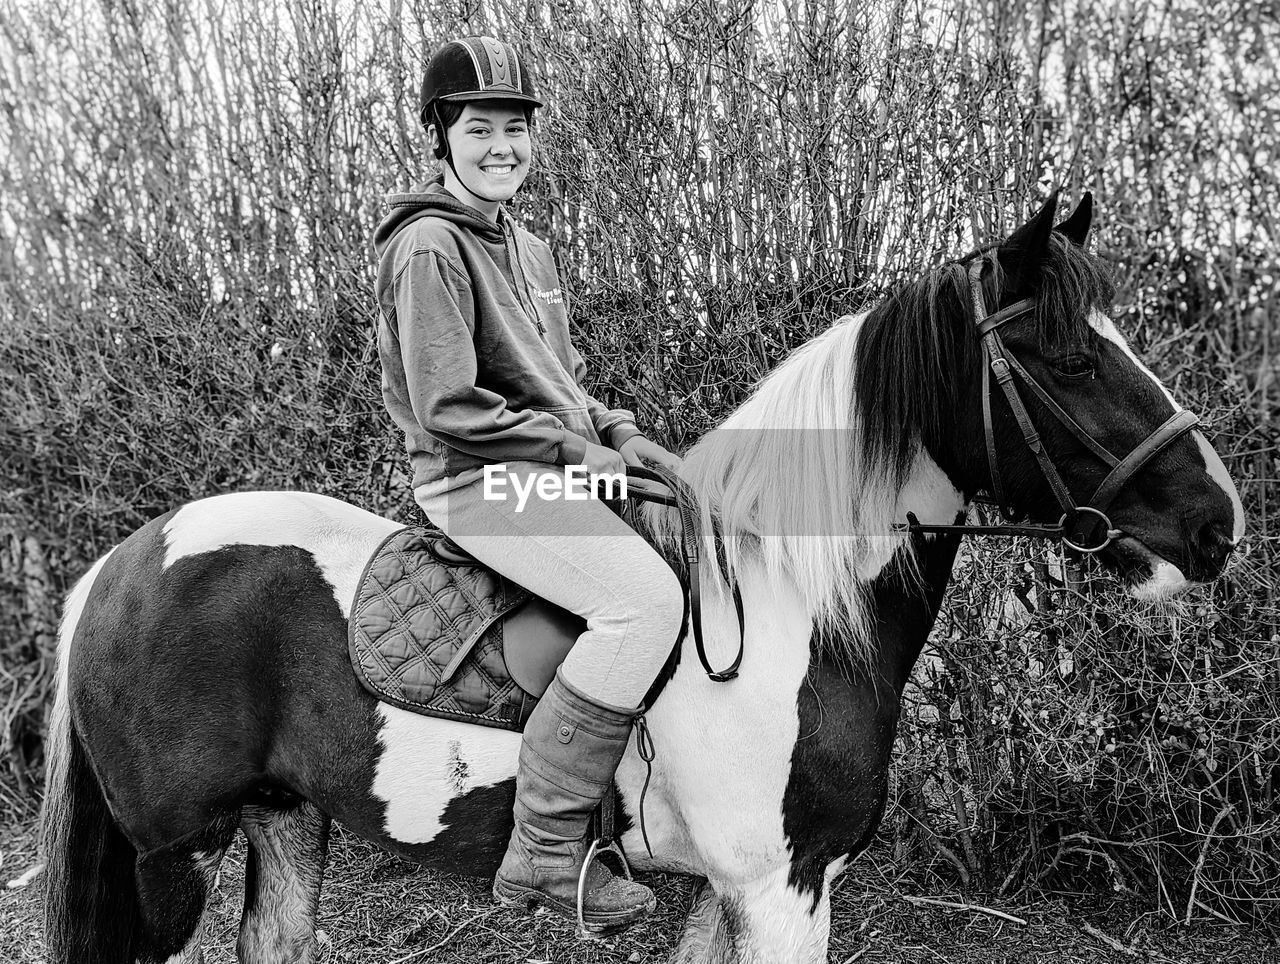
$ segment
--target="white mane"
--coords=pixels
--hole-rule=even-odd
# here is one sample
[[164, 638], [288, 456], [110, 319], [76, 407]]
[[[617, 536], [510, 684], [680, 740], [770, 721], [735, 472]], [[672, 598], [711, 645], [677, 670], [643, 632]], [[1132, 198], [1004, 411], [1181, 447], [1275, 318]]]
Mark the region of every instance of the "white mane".
[[[726, 571], [735, 582], [746, 565], [760, 563], [770, 578], [786, 578], [796, 586], [815, 620], [815, 628], [827, 629], [847, 655], [864, 663], [874, 654], [866, 592], [870, 580], [907, 539], [892, 530], [898, 493], [889, 482], [891, 472], [865, 453], [855, 400], [855, 351], [864, 316], [842, 318], [828, 330], [796, 350], [758, 385], [752, 395], [720, 426], [694, 445], [678, 472], [696, 493], [703, 511], [704, 559], [716, 560], [710, 538], [712, 516], [721, 528]], [[640, 509], [641, 520], [663, 548], [678, 556], [681, 537], [676, 511], [649, 504]], [[719, 585], [714, 565], [704, 565], [704, 582]]]

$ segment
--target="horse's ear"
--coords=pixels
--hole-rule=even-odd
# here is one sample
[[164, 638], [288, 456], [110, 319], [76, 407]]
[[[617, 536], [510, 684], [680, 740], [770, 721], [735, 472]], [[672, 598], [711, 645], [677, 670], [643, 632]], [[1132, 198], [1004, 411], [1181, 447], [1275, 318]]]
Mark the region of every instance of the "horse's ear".
[[1059, 232], [1065, 236], [1078, 247], [1084, 247], [1091, 226], [1093, 215], [1093, 207], [1092, 196], [1091, 192], [1085, 192], [1076, 207], [1066, 220], [1056, 226], [1055, 230]]
[[1030, 220], [1015, 230], [999, 247], [997, 252], [1001, 267], [1015, 291], [1031, 284], [1038, 278], [1041, 264], [1047, 256], [1059, 194], [1055, 190], [1042, 207]]

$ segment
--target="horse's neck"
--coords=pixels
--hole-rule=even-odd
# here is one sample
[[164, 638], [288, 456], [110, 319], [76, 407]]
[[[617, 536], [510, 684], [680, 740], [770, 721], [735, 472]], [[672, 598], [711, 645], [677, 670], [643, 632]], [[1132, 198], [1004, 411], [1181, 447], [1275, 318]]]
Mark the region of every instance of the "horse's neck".
[[[872, 637], [872, 665], [863, 667], [899, 695], [928, 636], [941, 604], [960, 540], [955, 537], [898, 536], [874, 540], [856, 568], [856, 577], [867, 586], [862, 596], [869, 609], [865, 625]], [[951, 524], [967, 509], [965, 499], [931, 458], [922, 450], [892, 509], [894, 518], [904, 522], [909, 512], [926, 524]], [[764, 599], [790, 600], [782, 608], [797, 608], [799, 595], [777, 585], [759, 566], [748, 566], [744, 571], [743, 596], [748, 627], [763, 617]], [[714, 663], [728, 662], [736, 651], [739, 632], [733, 606], [722, 598], [715, 617], [704, 618], [704, 629]], [[818, 658], [857, 650], [840, 640], [822, 638], [820, 628], [811, 633], [783, 631], [769, 633], [771, 646], [803, 645]], [[684, 561], [670, 544], [662, 547], [674, 568], [685, 575]], [[703, 571], [703, 582], [713, 593], [722, 583], [719, 572]], [[663, 673], [662, 686], [669, 677], [669, 671]], [[797, 626], [813, 624], [803, 619]], [[653, 508], [653, 512], [677, 510]]]
[[960, 540], [959, 536], [915, 536], [915, 563], [913, 567], [903, 566], [897, 561], [885, 569], [873, 583], [870, 595], [875, 610], [878, 662], [876, 674], [899, 697], [933, 627], [949, 582]]
[[[858, 669], [874, 678], [876, 688], [885, 687], [899, 697], [935, 623], [949, 581], [960, 540], [958, 536], [913, 535], [900, 543], [895, 539], [887, 550], [866, 560], [857, 573], [866, 580], [865, 597], [874, 655], [870, 665]], [[910, 512], [925, 524], [955, 524], [968, 508], [964, 497], [930, 458], [922, 453], [895, 506], [895, 518], [902, 522]], [[819, 638], [813, 647], [818, 654], [841, 651], [833, 642]]]
[[[949, 581], [960, 539], [956, 536], [937, 537], [912, 535], [872, 580], [868, 595], [875, 614], [878, 648], [883, 676], [900, 694], [933, 626]], [[922, 447], [912, 472], [898, 496], [894, 517], [902, 522], [910, 512], [922, 523], [944, 525], [956, 523], [968, 510], [967, 500], [948, 476]]]

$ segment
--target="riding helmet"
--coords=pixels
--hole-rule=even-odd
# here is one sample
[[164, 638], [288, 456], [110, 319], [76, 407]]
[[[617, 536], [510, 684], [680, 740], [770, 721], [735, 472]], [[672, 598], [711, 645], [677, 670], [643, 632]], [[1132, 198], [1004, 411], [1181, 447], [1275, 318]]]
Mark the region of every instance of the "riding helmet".
[[427, 64], [421, 88], [419, 118], [426, 127], [432, 118], [429, 112], [438, 101], [512, 100], [540, 107], [544, 103], [536, 96], [531, 75], [515, 47], [490, 37], [474, 36], [452, 41], [435, 53]]

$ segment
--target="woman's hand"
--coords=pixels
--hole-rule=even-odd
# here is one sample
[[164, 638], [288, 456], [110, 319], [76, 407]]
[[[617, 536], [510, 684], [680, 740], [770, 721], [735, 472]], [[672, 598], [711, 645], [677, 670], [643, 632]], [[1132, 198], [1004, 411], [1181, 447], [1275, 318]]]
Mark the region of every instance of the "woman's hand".
[[619, 452], [605, 446], [588, 442], [582, 463], [590, 474], [598, 474], [621, 475], [625, 473], [626, 463], [623, 456]]
[[627, 465], [643, 467], [645, 460], [657, 463], [673, 471], [679, 468], [681, 461], [680, 457], [670, 452], [661, 446], [640, 435], [636, 435], [626, 440], [618, 450]]

